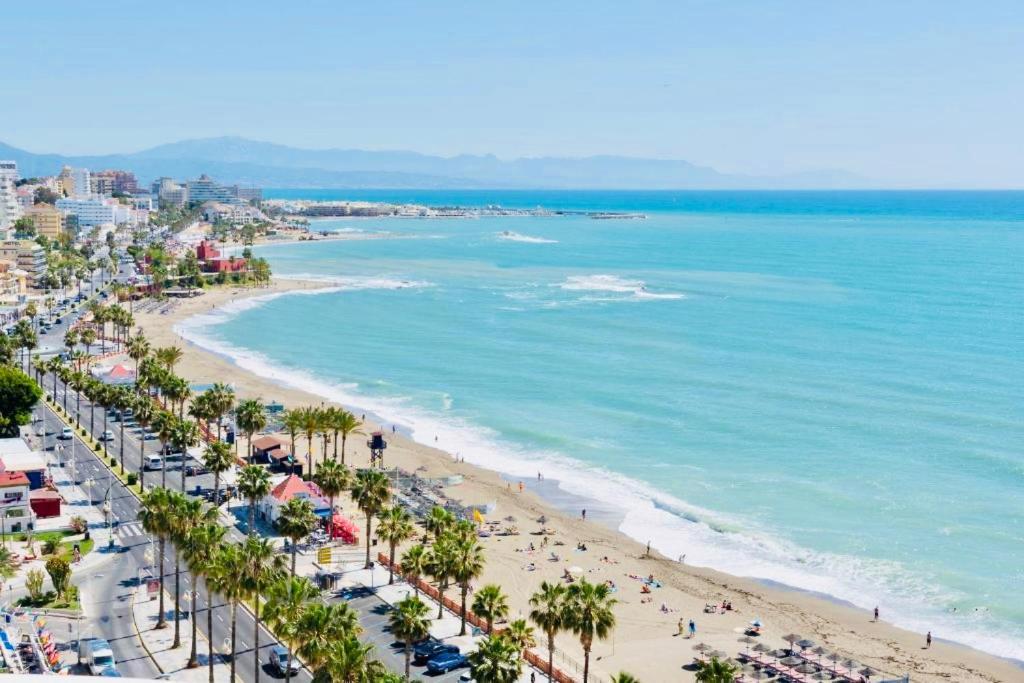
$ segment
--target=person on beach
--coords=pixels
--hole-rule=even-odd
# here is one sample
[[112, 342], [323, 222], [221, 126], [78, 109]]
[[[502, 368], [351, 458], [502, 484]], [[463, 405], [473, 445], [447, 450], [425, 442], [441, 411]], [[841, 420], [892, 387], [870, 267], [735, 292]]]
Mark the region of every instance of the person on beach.
[[581, 516], [582, 520], [585, 521], [586, 519], [586, 509], [582, 509]]
[[879, 608], [876, 606], [874, 609], [874, 620], [876, 623], [879, 619]]
[[690, 619], [688, 624], [689, 638], [694, 638], [696, 633], [696, 626], [694, 620]]
[[930, 649], [932, 642], [932, 635], [930, 631], [928, 631], [926, 637], [926, 649]]
[[677, 627], [677, 636], [682, 636], [685, 630], [685, 626], [684, 619], [680, 616]]

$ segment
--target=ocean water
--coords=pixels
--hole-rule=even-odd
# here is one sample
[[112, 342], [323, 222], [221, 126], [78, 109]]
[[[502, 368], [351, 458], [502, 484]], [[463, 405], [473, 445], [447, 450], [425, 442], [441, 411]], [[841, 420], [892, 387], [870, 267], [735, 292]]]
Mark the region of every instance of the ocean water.
[[323, 289], [247, 301], [189, 321], [179, 329], [187, 338], [235, 358], [241, 365], [365, 410], [479, 464], [531, 480], [539, 470], [571, 492], [623, 508], [622, 531], [686, 562], [833, 595], [867, 609], [879, 605], [886, 620], [1006, 656], [1024, 657], [1024, 193], [696, 193], [360, 192], [288, 191], [276, 196], [333, 197], [453, 204], [643, 211], [647, 220], [595, 220], [581, 216], [419, 220], [327, 220], [316, 225], [379, 238], [260, 247], [278, 275], [322, 280]]

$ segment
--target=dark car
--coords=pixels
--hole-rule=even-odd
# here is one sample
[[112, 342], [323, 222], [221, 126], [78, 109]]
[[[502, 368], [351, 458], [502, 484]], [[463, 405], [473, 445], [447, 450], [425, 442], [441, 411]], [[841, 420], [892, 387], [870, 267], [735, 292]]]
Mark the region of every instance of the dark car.
[[444, 653], [458, 653], [459, 649], [456, 645], [447, 644], [437, 640], [430, 639], [422, 642], [414, 646], [413, 651], [413, 659], [416, 664], [423, 664], [437, 655]]
[[468, 660], [466, 656], [458, 652], [446, 652], [437, 655], [427, 662], [427, 671], [432, 674], [442, 674], [468, 665]]
[[185, 466], [185, 472], [186, 476], [198, 476], [208, 474], [209, 470], [205, 466], [201, 464], [191, 464]]

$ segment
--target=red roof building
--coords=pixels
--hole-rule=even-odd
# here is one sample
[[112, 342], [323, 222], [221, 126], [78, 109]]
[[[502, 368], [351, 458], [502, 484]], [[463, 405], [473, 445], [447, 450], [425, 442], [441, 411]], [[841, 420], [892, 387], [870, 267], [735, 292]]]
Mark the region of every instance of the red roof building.
[[280, 510], [287, 502], [296, 498], [309, 500], [316, 514], [325, 517], [330, 514], [329, 502], [324, 498], [318, 487], [314, 483], [305, 481], [299, 476], [293, 474], [287, 476], [271, 490], [270, 494], [260, 502], [259, 507], [260, 515], [272, 522], [276, 522], [280, 514]]

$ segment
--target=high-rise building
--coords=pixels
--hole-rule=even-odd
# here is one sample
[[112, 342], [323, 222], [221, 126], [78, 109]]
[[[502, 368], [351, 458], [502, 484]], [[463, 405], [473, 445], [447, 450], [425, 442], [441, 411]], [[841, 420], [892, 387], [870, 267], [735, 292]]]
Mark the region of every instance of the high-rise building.
[[72, 195], [84, 197], [92, 194], [91, 175], [89, 169], [79, 168], [74, 168], [69, 170], [72, 183]]
[[51, 205], [45, 204], [38, 204], [31, 207], [24, 212], [25, 217], [31, 219], [35, 228], [37, 235], [42, 235], [52, 240], [58, 238], [64, 228], [63, 213]]
[[175, 182], [172, 178], [166, 177], [161, 177], [152, 183], [152, 195], [156, 196], [159, 202], [176, 207], [184, 206], [188, 200], [187, 188]]
[[109, 195], [116, 193], [134, 194], [138, 189], [137, 181], [133, 172], [111, 169], [92, 173], [90, 180], [92, 192], [96, 194]]
[[6, 236], [7, 232], [21, 214], [21, 209], [18, 200], [15, 184], [18, 178], [17, 164], [13, 161], [0, 161], [0, 237]]
[[77, 217], [77, 224], [79, 228], [88, 228], [100, 225], [118, 225], [132, 222], [135, 218], [132, 207], [122, 205], [115, 200], [98, 196], [63, 198], [56, 201], [56, 208], [66, 216], [73, 215]]
[[240, 202], [233, 188], [221, 185], [203, 173], [198, 179], [186, 181], [187, 201], [192, 202], [204, 203], [210, 201], [232, 204]]

